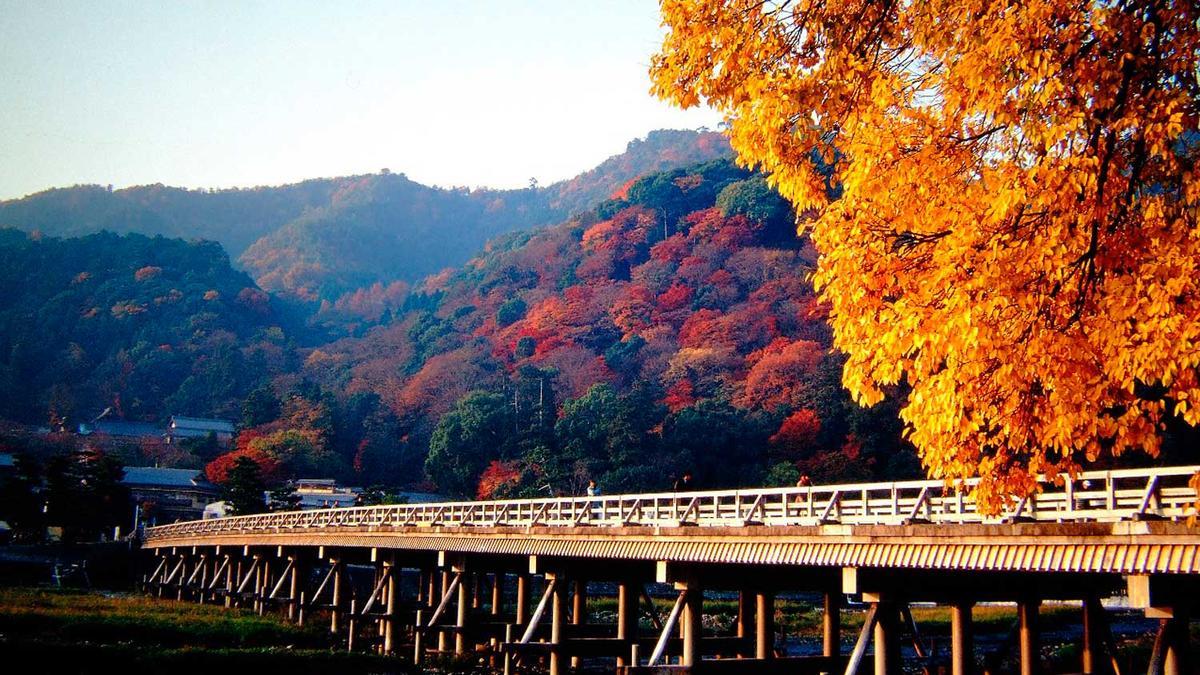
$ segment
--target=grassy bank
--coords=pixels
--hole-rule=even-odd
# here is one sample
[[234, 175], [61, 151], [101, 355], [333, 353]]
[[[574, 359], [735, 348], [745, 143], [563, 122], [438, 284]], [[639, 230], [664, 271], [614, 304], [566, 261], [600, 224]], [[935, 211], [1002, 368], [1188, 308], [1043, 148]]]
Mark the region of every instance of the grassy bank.
[[129, 594], [106, 594], [80, 591], [18, 588], [0, 590], [0, 654], [38, 666], [39, 673], [206, 673], [262, 671], [297, 673], [406, 673], [410, 670], [398, 660], [334, 650], [323, 626], [298, 627], [271, 617], [260, 617], [247, 611], [157, 600]]

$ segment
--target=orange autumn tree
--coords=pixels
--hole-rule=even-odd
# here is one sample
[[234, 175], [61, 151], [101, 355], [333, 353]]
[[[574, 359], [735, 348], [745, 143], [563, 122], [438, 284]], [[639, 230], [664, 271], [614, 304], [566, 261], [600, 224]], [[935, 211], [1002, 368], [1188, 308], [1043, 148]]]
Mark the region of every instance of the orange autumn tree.
[[860, 403], [874, 404], [887, 386], [906, 381], [912, 389], [901, 415], [930, 475], [949, 479], [983, 476], [975, 495], [982, 508], [994, 511], [1007, 499], [1033, 491], [1035, 473], [1073, 471], [1089, 461], [1137, 448], [1156, 454], [1165, 418], [1178, 415], [1188, 426], [1200, 424], [1200, 249], [1197, 115], [1200, 6], [1187, 2], [1024, 0], [1020, 2], [817, 0], [662, 0], [665, 40], [650, 69], [656, 94], [685, 107], [705, 102], [725, 114], [740, 162], [763, 169], [775, 187], [812, 221], [807, 226], [820, 255], [815, 279], [829, 307], [837, 347], [849, 355], [842, 381]]

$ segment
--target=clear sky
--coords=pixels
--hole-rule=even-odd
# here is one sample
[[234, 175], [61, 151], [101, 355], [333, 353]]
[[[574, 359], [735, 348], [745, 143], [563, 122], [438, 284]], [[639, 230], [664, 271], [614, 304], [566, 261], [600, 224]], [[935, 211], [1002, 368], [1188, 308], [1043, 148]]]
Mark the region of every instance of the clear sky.
[[223, 187], [277, 184], [315, 177], [375, 172], [385, 167], [427, 184], [511, 187], [525, 186], [532, 176], [545, 184], [585, 171], [653, 128], [716, 127], [720, 117], [708, 110], [678, 111], [651, 97], [646, 70], [662, 34], [655, 0], [452, 0], [261, 2], [0, 0], [0, 198], [16, 197], [54, 186], [94, 183], [124, 186], [157, 182], [188, 187]]

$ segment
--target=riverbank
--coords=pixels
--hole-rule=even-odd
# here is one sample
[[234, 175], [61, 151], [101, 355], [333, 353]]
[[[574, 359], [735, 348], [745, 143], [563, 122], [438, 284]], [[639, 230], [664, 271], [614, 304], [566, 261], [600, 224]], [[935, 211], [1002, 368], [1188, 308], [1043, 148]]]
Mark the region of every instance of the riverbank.
[[[274, 616], [259, 616], [247, 610], [158, 599], [132, 593], [48, 588], [0, 588], [0, 655], [37, 665], [39, 673], [169, 673], [173, 675], [254, 672], [378, 674], [416, 675], [420, 672], [402, 658], [344, 652], [344, 643], [331, 637], [323, 620], [301, 627]], [[1077, 633], [1078, 607], [1050, 604], [1042, 608], [1043, 660], [1050, 672], [1069, 672], [1078, 659]], [[1011, 606], [980, 606], [975, 608], [979, 662], [997, 673], [1015, 670], [1007, 643], [1016, 614]], [[780, 598], [777, 619], [783, 634], [778, 645], [793, 655], [820, 653], [820, 615], [810, 602]], [[1143, 669], [1153, 640], [1154, 624], [1131, 611], [1110, 613], [1123, 673]], [[943, 608], [913, 607], [913, 615], [925, 643], [944, 658], [948, 643], [949, 613]], [[714, 597], [706, 605], [705, 624], [708, 630], [727, 634], [736, 613], [736, 602]], [[849, 651], [861, 625], [862, 612], [851, 610], [843, 614], [843, 654]], [[481, 663], [463, 659], [436, 665], [442, 675], [489, 672]], [[615, 610], [609, 598], [593, 598], [589, 622], [605, 622]], [[919, 671], [920, 662], [910, 645], [904, 645], [906, 671]], [[608, 662], [585, 663], [591, 672], [612, 672]], [[669, 609], [666, 599], [655, 599], [660, 613]]]
[[324, 626], [299, 627], [273, 617], [260, 617], [248, 611], [159, 600], [134, 594], [60, 589], [0, 588], [0, 654], [24, 664], [39, 664], [36, 673], [171, 673], [175, 675], [194, 673], [285, 672], [299, 674], [336, 672], [340, 674], [383, 673], [411, 674], [411, 668], [396, 659], [336, 650]]

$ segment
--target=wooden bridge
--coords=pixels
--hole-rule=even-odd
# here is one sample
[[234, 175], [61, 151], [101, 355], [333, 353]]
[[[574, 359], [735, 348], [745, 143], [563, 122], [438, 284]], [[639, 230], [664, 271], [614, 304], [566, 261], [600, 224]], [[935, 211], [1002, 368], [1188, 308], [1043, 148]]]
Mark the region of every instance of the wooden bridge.
[[[552, 675], [607, 657], [625, 675], [680, 673], [858, 673], [871, 652], [876, 674], [900, 672], [901, 639], [908, 636], [928, 672], [938, 659], [920, 638], [908, 604], [933, 602], [950, 607], [952, 623], [948, 665], [954, 675], [977, 672], [971, 609], [979, 601], [1016, 603], [1018, 622], [1016, 653], [1022, 675], [1040, 673], [1038, 611], [1043, 600], [1079, 601], [1080, 673], [1120, 672], [1102, 598], [1125, 593], [1131, 605], [1162, 621], [1148, 668], [1149, 675], [1186, 673], [1190, 609], [1200, 594], [1200, 531], [1188, 525], [1198, 496], [1186, 483], [1200, 466], [1082, 473], [1059, 484], [1044, 481], [1040, 492], [995, 517], [983, 517], [963, 494], [935, 480], [768, 489], [384, 506], [268, 514], [171, 524], [146, 530], [145, 547], [154, 555], [143, 585], [162, 596], [279, 610], [298, 622], [319, 612], [351, 648], [369, 644], [384, 654], [406, 651], [419, 663], [430, 654], [477, 655], [506, 670], [544, 662]], [[781, 593], [811, 593], [823, 603], [823, 654], [790, 658], [775, 648], [775, 598]], [[737, 597], [737, 618], [727, 635], [703, 629], [705, 592]], [[847, 595], [863, 603], [864, 621], [851, 651], [841, 650], [841, 613]], [[615, 623], [587, 625], [589, 595], [607, 588], [615, 598]], [[648, 582], [667, 583], [674, 589], [670, 613], [659, 617], [644, 588]], [[651, 630], [639, 631], [640, 612], [648, 612]]]

